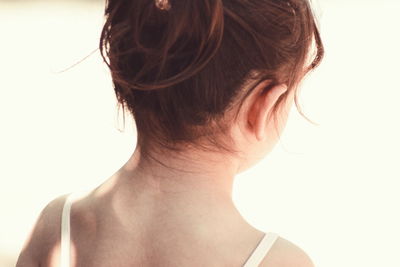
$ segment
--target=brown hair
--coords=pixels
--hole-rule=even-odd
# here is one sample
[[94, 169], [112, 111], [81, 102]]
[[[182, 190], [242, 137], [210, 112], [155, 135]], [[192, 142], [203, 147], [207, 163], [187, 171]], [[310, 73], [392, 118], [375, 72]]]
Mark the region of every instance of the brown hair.
[[[138, 136], [138, 143], [145, 151], [156, 143], [170, 149], [177, 149], [177, 144], [192, 144], [204, 137], [216, 148], [231, 151], [226, 136], [222, 139], [217, 137], [217, 132], [226, 133], [228, 124], [222, 120], [225, 111], [239, 100], [240, 106], [255, 86], [243, 94], [243, 85], [250, 79], [260, 82], [266, 79], [272, 81], [265, 91], [275, 85], [285, 83], [289, 89], [275, 106], [274, 113], [281, 102], [285, 100], [291, 90], [295, 90], [306, 73], [317, 66], [321, 60], [324, 52], [319, 32], [308, 0], [169, 0], [168, 8], [159, 8], [155, 0], [107, 0], [105, 12], [106, 19], [100, 40], [100, 49], [102, 57], [110, 69], [117, 98], [123, 109], [127, 108], [135, 119]], [[313, 53], [311, 63], [306, 66], [311, 51]], [[295, 104], [299, 110], [296, 91]]]

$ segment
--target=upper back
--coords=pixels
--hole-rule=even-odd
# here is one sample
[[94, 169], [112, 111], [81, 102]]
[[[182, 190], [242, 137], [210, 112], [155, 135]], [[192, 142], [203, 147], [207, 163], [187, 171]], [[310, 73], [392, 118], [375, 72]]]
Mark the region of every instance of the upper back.
[[[138, 241], [141, 234], [139, 228], [136, 233], [126, 233], [121, 227], [115, 231], [107, 227], [98, 219], [105, 220], [100, 214], [96, 214], [96, 209], [87, 209], [93, 204], [93, 200], [89, 197], [75, 202], [71, 214], [72, 246], [71, 255], [73, 266], [97, 267], [104, 266], [200, 266], [242, 266], [252, 253], [259, 242], [248, 242], [243, 238], [244, 247], [240, 250], [234, 246], [231, 251], [229, 243], [224, 250], [231, 252], [229, 258], [220, 257], [217, 253], [200, 249], [194, 243], [185, 245], [190, 248], [184, 248], [178, 244], [170, 243], [170, 252], [168, 257], [161, 253], [159, 249], [168, 250], [165, 247], [161, 248], [157, 246], [157, 239], [144, 244]], [[18, 260], [17, 267], [43, 266], [54, 267], [59, 266], [60, 258], [61, 228], [61, 216], [66, 198], [65, 195], [50, 202], [42, 212]], [[264, 257], [259, 266], [264, 267], [312, 267], [313, 265], [308, 255], [297, 246], [282, 237], [278, 237]], [[187, 251], [194, 252], [187, 255]], [[170, 240], [173, 241], [173, 233]]]

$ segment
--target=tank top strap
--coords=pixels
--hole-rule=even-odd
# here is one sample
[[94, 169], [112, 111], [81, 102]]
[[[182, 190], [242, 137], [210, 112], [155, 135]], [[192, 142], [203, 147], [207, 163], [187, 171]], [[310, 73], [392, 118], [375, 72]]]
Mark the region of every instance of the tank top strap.
[[80, 192], [71, 193], [67, 196], [63, 207], [61, 221], [61, 234], [60, 257], [60, 267], [70, 267], [71, 235], [71, 225], [70, 220], [71, 208], [73, 201], [82, 196], [88, 193], [87, 191], [78, 191]]
[[70, 267], [70, 235], [70, 212], [73, 199], [74, 195], [72, 193], [67, 196], [67, 197], [64, 204], [62, 212], [61, 229], [61, 238], [60, 259], [60, 267]]
[[257, 267], [262, 261], [270, 250], [273, 245], [278, 238], [279, 236], [278, 234], [271, 232], [267, 232], [264, 236], [246, 262], [243, 266], [244, 267]]

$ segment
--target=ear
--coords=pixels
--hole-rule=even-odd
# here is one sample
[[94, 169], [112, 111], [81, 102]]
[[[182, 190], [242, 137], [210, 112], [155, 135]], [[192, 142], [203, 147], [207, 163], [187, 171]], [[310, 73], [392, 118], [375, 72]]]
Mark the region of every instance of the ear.
[[284, 84], [282, 84], [271, 87], [267, 90], [264, 89], [270, 84], [266, 82], [262, 82], [255, 88], [251, 95], [249, 106], [247, 119], [248, 123], [249, 130], [251, 130], [259, 141], [265, 140], [266, 136], [266, 129], [268, 122], [269, 116], [274, 106], [277, 102], [280, 96], [287, 91], [287, 86]]

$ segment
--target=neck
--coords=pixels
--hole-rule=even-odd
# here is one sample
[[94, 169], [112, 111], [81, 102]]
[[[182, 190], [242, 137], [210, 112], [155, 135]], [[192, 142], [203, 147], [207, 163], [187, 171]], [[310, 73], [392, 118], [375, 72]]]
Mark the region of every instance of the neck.
[[170, 195], [185, 195], [189, 196], [193, 194], [197, 195], [202, 194], [210, 195], [214, 194], [220, 197], [226, 197], [231, 198], [234, 177], [237, 171], [237, 161], [232, 157], [215, 153], [195, 151], [194, 150], [182, 152], [159, 153], [155, 156], [144, 158], [141, 154], [140, 148], [137, 148], [127, 163], [121, 168], [120, 173], [124, 178], [125, 182], [133, 184], [137, 186], [141, 186], [142, 192], [168, 197]]
[[162, 225], [179, 222], [180, 227], [187, 227], [188, 232], [194, 227], [198, 231], [206, 231], [198, 229], [199, 224], [204, 228], [211, 227], [222, 229], [228, 224], [234, 229], [249, 225], [239, 213], [232, 200], [232, 189], [234, 177], [238, 168], [237, 161], [230, 157], [202, 152], [186, 152], [180, 155], [170, 154], [163, 156], [159, 154], [157, 158], [162, 164], [155, 161], [145, 160], [141, 155], [138, 147], [129, 160], [116, 174], [109, 182], [104, 184], [101, 189], [106, 195], [108, 191], [112, 197], [112, 204], [116, 214], [120, 214], [120, 220], [129, 223], [131, 216], [147, 217], [148, 225], [157, 217], [157, 223]]

